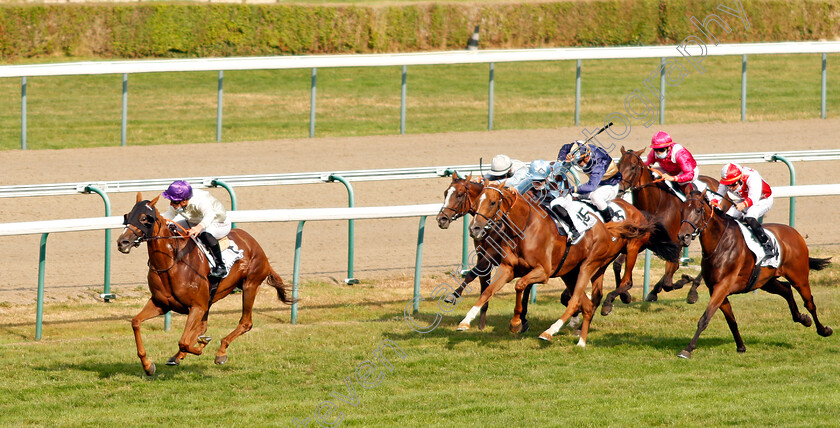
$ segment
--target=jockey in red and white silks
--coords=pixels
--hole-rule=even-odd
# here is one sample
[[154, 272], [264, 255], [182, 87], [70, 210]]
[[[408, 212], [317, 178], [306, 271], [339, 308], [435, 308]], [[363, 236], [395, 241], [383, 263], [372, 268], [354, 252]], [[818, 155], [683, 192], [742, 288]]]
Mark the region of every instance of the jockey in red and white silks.
[[683, 187], [690, 183], [694, 185], [697, 190], [703, 191], [706, 186], [699, 179], [699, 169], [695, 160], [689, 150], [678, 144], [674, 143], [670, 135], [660, 130], [652, 139], [651, 144], [652, 151], [650, 151], [644, 164], [649, 167], [654, 163], [658, 164], [661, 175], [665, 180], [674, 182], [682, 188], [685, 194], [690, 190]]
[[776, 255], [775, 251], [758, 219], [765, 215], [773, 205], [772, 191], [769, 185], [756, 170], [733, 163], [729, 163], [722, 168], [720, 183], [717, 191], [718, 195], [712, 196], [711, 205], [720, 208], [721, 195], [727, 195], [727, 192], [732, 192], [737, 196], [733, 200], [734, 205], [725, 213], [734, 218], [743, 220], [763, 246], [768, 257], [772, 257]]

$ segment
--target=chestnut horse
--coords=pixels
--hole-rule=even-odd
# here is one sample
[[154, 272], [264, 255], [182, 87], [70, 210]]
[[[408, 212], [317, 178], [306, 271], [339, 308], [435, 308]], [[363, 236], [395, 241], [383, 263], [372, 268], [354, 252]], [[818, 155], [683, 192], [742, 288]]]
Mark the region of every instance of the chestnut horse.
[[[439, 228], [447, 229], [452, 222], [468, 214], [474, 214], [474, 208], [478, 198], [484, 187], [483, 182], [472, 181], [472, 177], [461, 178], [455, 171], [452, 175], [452, 181], [444, 193], [444, 203], [436, 218]], [[474, 239], [475, 253], [480, 264], [467, 271], [458, 288], [445, 298], [445, 303], [454, 304], [469, 283], [478, 277], [480, 280], [482, 293], [488, 287], [490, 278], [488, 274], [481, 275], [477, 272], [489, 272], [487, 263], [497, 258], [497, 254], [492, 247], [486, 248], [481, 245], [482, 241]], [[482, 306], [479, 318], [478, 329], [483, 330], [486, 324], [486, 314], [488, 307], [488, 302]]]
[[244, 253], [244, 257], [233, 265], [228, 276], [221, 281], [211, 301], [210, 283], [208, 279], [209, 267], [206, 258], [193, 241], [173, 232], [155, 207], [159, 196], [150, 201], [144, 200], [138, 191], [136, 204], [124, 218], [125, 230], [117, 239], [118, 249], [123, 253], [128, 253], [143, 242], [147, 243], [149, 258], [148, 285], [152, 295], [144, 307], [132, 321], [138, 356], [147, 375], [154, 375], [156, 368], [154, 363], [147, 358], [139, 327], [143, 321], [171, 311], [188, 315], [184, 332], [179, 342], [179, 351], [167, 361], [167, 365], [178, 365], [187, 353], [200, 355], [210, 338], [202, 335], [206, 332], [210, 305], [224, 298], [236, 288], [241, 288], [243, 304], [242, 315], [236, 328], [222, 340], [215, 358], [215, 364], [224, 364], [227, 360], [226, 349], [234, 339], [252, 328], [252, 309], [258, 288], [264, 280], [277, 291], [278, 299], [287, 304], [293, 303], [280, 276], [271, 267], [263, 250], [250, 234], [240, 229], [233, 229], [228, 236]]
[[[703, 253], [701, 273], [711, 295], [709, 304], [699, 321], [697, 330], [689, 345], [678, 355], [683, 358], [690, 358], [700, 335], [718, 309], [724, 314], [737, 346], [737, 352], [746, 352], [728, 297], [732, 294], [743, 293], [759, 288], [784, 297], [787, 302], [794, 321], [807, 327], [811, 326], [811, 318], [799, 312], [791, 288], [795, 288], [803, 299], [805, 306], [812, 316], [819, 336], [828, 337], [833, 333], [831, 328], [820, 323], [809, 285], [809, 270], [821, 270], [830, 263], [829, 259], [810, 258], [807, 245], [802, 237], [795, 229], [783, 224], [765, 224], [764, 227], [775, 235], [780, 245], [780, 267], [761, 267], [753, 286], [749, 283], [756, 264], [756, 257], [747, 247], [740, 229], [735, 220], [718, 210], [713, 209], [700, 192], [694, 191], [688, 197], [682, 209], [682, 225], [678, 234], [682, 244], [687, 245], [699, 234]], [[778, 277], [785, 277], [790, 283], [779, 281]]]
[[[621, 286], [627, 286], [639, 251], [648, 245], [661, 257], [672, 259], [678, 257], [679, 251], [675, 242], [661, 242], [651, 239], [656, 228], [640, 211], [623, 201], [616, 201], [628, 214], [624, 222], [603, 224], [598, 220], [577, 244], [569, 246], [566, 237], [559, 234], [553, 220], [541, 207], [501, 184], [485, 186], [479, 198], [474, 217], [470, 224], [470, 234], [477, 239], [488, 239], [488, 229], [507, 239], [491, 244], [500, 248], [496, 272], [489, 286], [459, 325], [459, 330], [465, 330], [489, 298], [505, 284], [517, 276], [514, 316], [510, 324], [511, 331], [517, 333], [527, 329], [529, 322], [522, 316], [525, 291], [534, 283], [545, 283], [550, 277], [561, 276], [567, 284], [574, 283], [566, 311], [561, 319], [548, 331], [540, 335], [541, 339], [548, 340], [580, 309], [584, 315], [579, 345], [584, 346], [591, 319], [599, 303], [604, 271], [620, 252], [627, 251], [627, 265]], [[589, 282], [593, 282], [592, 299], [585, 296], [585, 289]]]
[[[656, 220], [664, 225], [671, 239], [676, 242], [682, 218], [681, 213], [683, 201], [668, 189], [666, 184], [655, 180], [651, 170], [644, 163], [641, 157], [646, 149], [640, 151], [626, 150], [621, 146], [622, 155], [619, 161], [618, 166], [623, 178], [620, 187], [621, 191], [631, 190], [634, 206], [652, 214]], [[689, 304], [695, 303], [698, 298], [697, 289], [702, 278], [699, 273], [695, 278], [684, 274], [678, 282], [673, 282], [673, 277], [679, 266], [678, 261], [666, 262], [665, 274], [654, 286], [645, 300], [650, 301], [656, 301], [658, 293], [663, 290], [667, 292], [681, 288], [687, 283], [692, 282], [687, 298]], [[718, 190], [718, 181], [708, 176], [701, 176], [700, 179], [712, 190]], [[607, 302], [613, 302], [615, 297], [611, 292], [605, 299], [605, 309]]]

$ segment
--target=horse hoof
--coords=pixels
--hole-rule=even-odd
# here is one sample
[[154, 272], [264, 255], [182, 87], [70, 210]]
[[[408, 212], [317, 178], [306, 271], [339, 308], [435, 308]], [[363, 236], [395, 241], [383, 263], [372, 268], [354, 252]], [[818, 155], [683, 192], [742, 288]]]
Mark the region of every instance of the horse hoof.
[[457, 331], [465, 331], [470, 329], [470, 325], [465, 323], [460, 323], [462, 324], [459, 324], [456, 330]]
[[214, 362], [218, 365], [222, 365], [226, 363], [228, 359], [227, 355], [219, 355], [221, 356], [216, 356]]
[[521, 320], [516, 320], [516, 322], [512, 321], [511, 320], [510, 327], [510, 332], [516, 334], [520, 333], [522, 330], [522, 324]]
[[735, 350], [739, 353], [745, 353], [746, 351], [745, 345], [740, 347], [739, 347]]
[[154, 363], [150, 363], [152, 364], [146, 369], [145, 370], [147, 376], [152, 376], [155, 374], [156, 370], [156, 366]]
[[691, 357], [691, 352], [684, 350], [678, 354], [678, 357], [685, 359], [690, 359]]
[[632, 302], [632, 297], [629, 292], [624, 292], [619, 295], [620, 299], [624, 304], [628, 304]]
[[688, 294], [686, 301], [689, 304], [693, 304], [697, 302], [699, 298], [699, 296], [696, 290], [692, 289]]
[[645, 299], [646, 302], [654, 302], [658, 300], [658, 296], [656, 294], [650, 293], [649, 293]]
[[539, 339], [549, 342], [553, 341], [552, 340], [552, 335], [546, 332], [542, 332], [538, 337]]
[[451, 305], [455, 304], [457, 298], [452, 294], [449, 294], [449, 295], [445, 297], [444, 302], [447, 304]]
[[483, 330], [484, 329], [486, 325], [486, 321], [484, 317], [480, 317], [479, 320], [478, 324], [477, 326], [479, 330]]
[[601, 315], [604, 316], [606, 316], [610, 314], [612, 309], [613, 309], [613, 304], [611, 303], [607, 304], [606, 302], [602, 307]]
[[197, 342], [200, 344], [207, 345], [212, 339], [212, 337], [208, 336], [199, 336]]
[[822, 331], [818, 331], [819, 334], [823, 337], [827, 337], [832, 335], [833, 334], [833, 330], [830, 327], [826, 326]]
[[175, 356], [171, 357], [167, 360], [166, 365], [171, 366], [175, 366], [179, 365], [180, 361], [180, 360], [176, 358], [174, 357]]
[[520, 334], [527, 332], [529, 329], [529, 323], [527, 320], [523, 320], [522, 327]]
[[812, 320], [810, 316], [806, 314], [802, 314], [800, 317], [799, 321], [802, 325], [806, 327], [810, 327], [812, 324]]

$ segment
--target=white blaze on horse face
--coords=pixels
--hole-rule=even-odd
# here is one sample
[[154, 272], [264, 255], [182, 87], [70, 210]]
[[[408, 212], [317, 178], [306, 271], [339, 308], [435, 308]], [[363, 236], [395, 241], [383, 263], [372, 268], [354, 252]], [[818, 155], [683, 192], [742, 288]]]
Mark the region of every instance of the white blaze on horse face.
[[444, 203], [443, 207], [449, 207], [450, 200], [452, 196], [455, 192], [455, 190], [453, 186], [449, 186], [451, 188], [447, 189]]

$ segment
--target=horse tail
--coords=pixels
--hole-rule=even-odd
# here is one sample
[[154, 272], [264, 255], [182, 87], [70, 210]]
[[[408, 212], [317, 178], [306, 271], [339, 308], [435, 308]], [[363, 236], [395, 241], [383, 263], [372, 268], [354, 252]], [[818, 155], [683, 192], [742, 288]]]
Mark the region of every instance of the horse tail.
[[818, 271], [823, 269], [827, 267], [831, 262], [831, 258], [809, 258], [809, 269]]
[[646, 222], [641, 225], [632, 224], [632, 223], [628, 221], [618, 222], [619, 223], [610, 222], [605, 225], [609, 233], [613, 236], [629, 240], [637, 239], [652, 231], [653, 227], [652, 225]]
[[652, 231], [648, 242], [645, 247], [653, 251], [656, 256], [666, 261], [673, 262], [678, 262], [680, 257], [680, 246], [672, 240], [665, 227], [661, 222], [656, 222]]
[[270, 273], [266, 279], [266, 283], [276, 289], [278, 297], [278, 299], [287, 304], [292, 304], [297, 302], [297, 299], [292, 298], [289, 294], [286, 285], [281, 278], [272, 268]]

